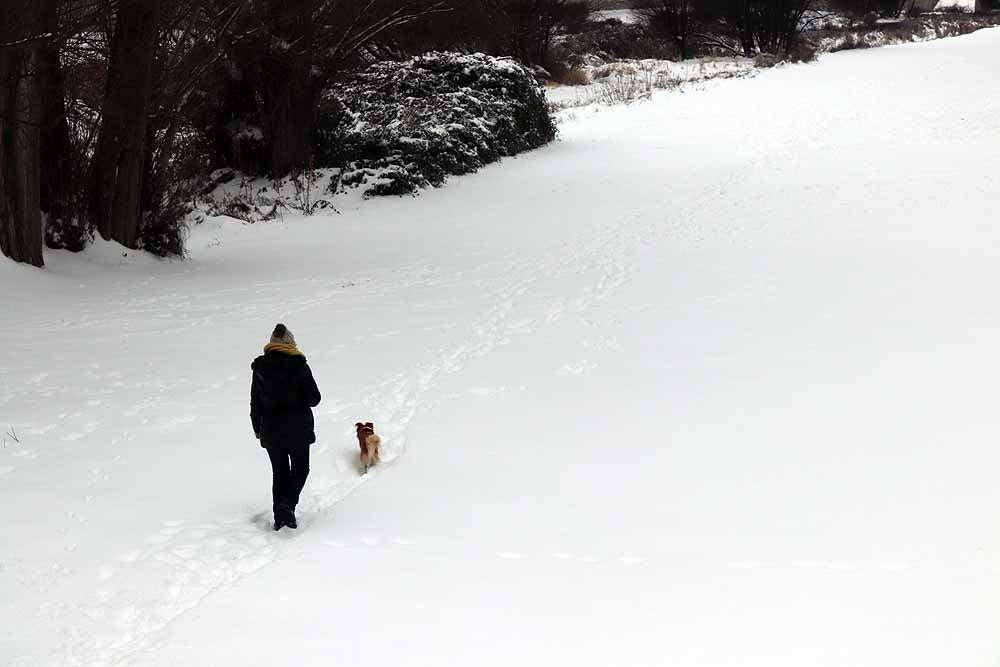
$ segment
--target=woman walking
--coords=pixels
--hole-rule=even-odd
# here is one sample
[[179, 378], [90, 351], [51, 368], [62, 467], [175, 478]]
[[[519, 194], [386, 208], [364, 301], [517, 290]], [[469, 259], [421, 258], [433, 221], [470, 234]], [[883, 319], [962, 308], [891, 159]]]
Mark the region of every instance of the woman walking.
[[251, 391], [251, 420], [254, 433], [268, 453], [273, 471], [272, 493], [275, 532], [284, 526], [298, 528], [294, 512], [309, 472], [309, 447], [316, 441], [312, 408], [320, 404], [321, 396], [305, 357], [298, 349], [292, 332], [283, 324], [278, 323], [275, 328], [262, 356], [257, 357], [252, 364], [253, 373]]

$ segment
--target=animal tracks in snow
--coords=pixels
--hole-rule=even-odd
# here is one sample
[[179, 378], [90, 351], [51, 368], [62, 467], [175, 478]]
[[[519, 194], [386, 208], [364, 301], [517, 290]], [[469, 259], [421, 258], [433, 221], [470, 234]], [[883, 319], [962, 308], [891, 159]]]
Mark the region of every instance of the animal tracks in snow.
[[[824, 573], [833, 576], [875, 571], [902, 574], [922, 566], [915, 562], [870, 560], [864, 561], [794, 559], [776, 561], [726, 560], [708, 556], [692, 558], [688, 555], [661, 553], [654, 554], [583, 552], [555, 551], [547, 553], [536, 553], [529, 550], [507, 549], [467, 554], [484, 561], [517, 562], [521, 561], [539, 564], [546, 561], [565, 566], [571, 565], [632, 568], [641, 567], [691, 568], [698, 567], [717, 572], [732, 571], [753, 572], [769, 570], [787, 572], [802, 570]], [[350, 539], [324, 540], [322, 545], [334, 549], [390, 549], [405, 547], [417, 553], [450, 553], [454, 545], [424, 547], [436, 541], [426, 539], [422, 542], [412, 539], [396, 537], [387, 540], [376, 536], [366, 535]]]
[[[633, 555], [597, 555], [590, 553], [578, 554], [566, 552], [554, 552], [547, 554], [539, 554], [518, 550], [499, 550], [497, 551], [482, 551], [478, 556], [480, 560], [519, 561], [530, 561], [535, 562], [546, 560], [554, 562], [571, 563], [587, 565], [639, 566], [651, 561], [649, 557]], [[423, 551], [418, 540], [402, 537], [384, 539], [371, 535], [357, 537], [352, 540], [325, 540], [322, 544], [333, 549], [355, 549], [359, 548], [380, 549], [392, 549], [400, 547], [412, 548], [419, 553]], [[448, 552], [447, 548], [432, 548], [430, 552], [437, 553]]]
[[565, 364], [559, 368], [557, 372], [559, 375], [568, 376], [584, 376], [596, 369], [598, 365], [596, 362], [586, 361], [580, 361], [580, 362]]

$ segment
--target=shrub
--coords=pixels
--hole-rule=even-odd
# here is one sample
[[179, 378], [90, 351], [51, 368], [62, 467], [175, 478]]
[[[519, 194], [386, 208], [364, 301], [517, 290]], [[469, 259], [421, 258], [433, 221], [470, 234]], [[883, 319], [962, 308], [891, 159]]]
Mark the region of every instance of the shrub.
[[794, 63], [807, 63], [815, 61], [817, 57], [818, 49], [817, 45], [813, 42], [804, 38], [800, 38], [790, 47], [786, 56], [788, 61]]
[[771, 68], [777, 65], [780, 60], [772, 54], [764, 53], [758, 53], [753, 57], [754, 66], [762, 69]]
[[93, 240], [93, 233], [89, 228], [86, 222], [78, 215], [70, 217], [55, 218], [47, 217], [44, 232], [45, 243], [47, 247], [55, 249], [64, 249], [76, 252], [83, 250], [89, 242]]
[[601, 80], [601, 87], [600, 98], [602, 102], [609, 104], [625, 104], [643, 98], [648, 97], [651, 92], [651, 86], [647, 85], [639, 75], [635, 74], [616, 73]]
[[143, 212], [139, 232], [139, 248], [160, 257], [176, 256], [184, 257], [187, 228], [186, 223], [186, 216], [193, 210], [193, 206], [181, 196], [172, 196], [167, 198], [154, 210]]
[[848, 50], [861, 49], [866, 49], [870, 47], [869, 43], [861, 36], [856, 33], [852, 32], [851, 33], [847, 33], [843, 40], [833, 45], [829, 50], [831, 53]]
[[560, 46], [571, 62], [581, 60], [588, 55], [595, 55], [604, 61], [611, 61], [625, 59], [672, 59], [677, 57], [678, 53], [675, 45], [652, 34], [647, 26], [637, 23], [627, 24], [615, 19], [588, 22], [580, 33], [565, 36]]
[[345, 168], [335, 188], [366, 186], [365, 196], [408, 194], [422, 187], [441, 185], [448, 176], [473, 172], [487, 163], [544, 145], [555, 137], [556, 129], [546, 104], [543, 90], [531, 72], [518, 63], [481, 54], [431, 53], [404, 61], [375, 63], [330, 92], [340, 103], [329, 105], [321, 117], [317, 151], [318, 165]]

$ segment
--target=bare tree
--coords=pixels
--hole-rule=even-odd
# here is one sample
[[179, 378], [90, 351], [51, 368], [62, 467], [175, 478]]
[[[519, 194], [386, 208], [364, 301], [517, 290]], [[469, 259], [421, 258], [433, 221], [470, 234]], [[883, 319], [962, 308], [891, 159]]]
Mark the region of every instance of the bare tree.
[[692, 43], [694, 39], [696, 30], [696, 15], [695, 0], [633, 0], [632, 5], [637, 14], [641, 16], [653, 31], [664, 36], [672, 42], [677, 49], [682, 60], [692, 56]]
[[[544, 64], [551, 48], [553, 39], [560, 29], [585, 21], [590, 11], [589, 4], [583, 0], [478, 0], [481, 9], [487, 17], [487, 23], [494, 39], [500, 42], [492, 50], [511, 55], [528, 64]], [[469, 4], [475, 5], [475, 0]]]
[[217, 65], [224, 55], [224, 49], [235, 39], [252, 37], [251, 32], [237, 37], [230, 29], [246, 4], [244, 0], [213, 2], [205, 0], [174, 0], [167, 5], [157, 40], [157, 53], [154, 65], [154, 84], [147, 127], [146, 166], [144, 170], [142, 204], [143, 211], [154, 211], [168, 194], [172, 182], [178, 175], [175, 169], [175, 151], [180, 134], [192, 120], [187, 112], [198, 85], [210, 69]]
[[41, 179], [41, 208], [46, 217], [45, 242], [47, 246], [78, 251], [84, 247], [89, 236], [83, 213], [83, 196], [86, 185], [86, 148], [75, 145], [71, 135], [65, 73], [63, 59], [72, 59], [71, 45], [83, 34], [93, 35], [94, 21], [107, 3], [103, 0], [39, 0], [44, 32], [51, 37], [44, 42], [40, 51], [39, 73], [42, 85], [41, 118], [41, 148], [43, 156]]
[[800, 37], [805, 17], [815, 4], [816, 0], [699, 0], [697, 7], [701, 20], [712, 29], [706, 30], [704, 39], [715, 46], [739, 52], [746, 56], [752, 56], [759, 52], [784, 56]]

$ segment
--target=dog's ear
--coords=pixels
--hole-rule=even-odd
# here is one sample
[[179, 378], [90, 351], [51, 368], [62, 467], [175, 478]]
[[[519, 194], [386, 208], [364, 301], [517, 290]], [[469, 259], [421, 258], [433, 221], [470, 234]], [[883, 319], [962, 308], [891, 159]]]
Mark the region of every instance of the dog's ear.
[[359, 422], [355, 424], [356, 429], [357, 428], [360, 428], [364, 426], [364, 424], [360, 422]]
[[373, 429], [373, 425], [374, 426], [372, 422], [369, 422], [365, 424], [366, 427], [371, 428]]

